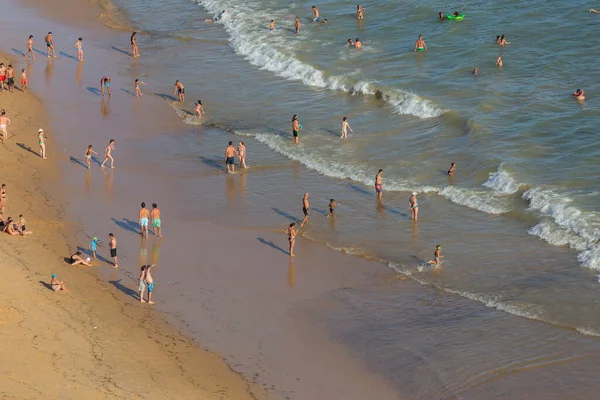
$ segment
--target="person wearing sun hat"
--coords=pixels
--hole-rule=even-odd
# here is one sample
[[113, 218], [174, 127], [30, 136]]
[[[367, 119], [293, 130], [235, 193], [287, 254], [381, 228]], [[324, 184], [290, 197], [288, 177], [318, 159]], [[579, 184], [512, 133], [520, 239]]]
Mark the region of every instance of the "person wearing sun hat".
[[50, 286], [54, 291], [58, 291], [62, 290], [63, 291], [67, 291], [66, 287], [65, 282], [57, 280], [57, 275], [53, 273], [51, 276]]
[[40, 148], [40, 155], [42, 159], [46, 159], [46, 153], [45, 142], [46, 138], [44, 130], [40, 128], [39, 130], [38, 128], [38, 141]]
[[412, 196], [409, 199], [409, 205], [411, 213], [411, 219], [413, 220], [417, 220], [418, 218], [418, 211], [417, 192], [412, 192]]
[[91, 242], [90, 242], [88, 247], [92, 252], [93, 257], [96, 261], [97, 257], [96, 254], [98, 243], [98, 238], [96, 237], [94, 237]]

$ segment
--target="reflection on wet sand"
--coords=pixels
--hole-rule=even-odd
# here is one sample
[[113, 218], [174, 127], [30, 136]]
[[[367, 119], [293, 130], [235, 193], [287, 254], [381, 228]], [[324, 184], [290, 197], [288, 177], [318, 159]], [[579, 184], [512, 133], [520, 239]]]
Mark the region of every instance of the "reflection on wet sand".
[[295, 285], [296, 278], [294, 262], [293, 258], [290, 257], [289, 261], [288, 274], [288, 279], [289, 285], [290, 287], [294, 287]]
[[111, 202], [111, 204], [114, 197], [113, 188], [113, 186], [114, 170], [110, 168], [106, 169], [107, 168], [103, 169], [102, 170], [104, 177], [105, 183], [105, 187], [107, 196]]
[[[45, 69], [45, 73], [46, 83], [50, 83], [54, 70], [54, 58], [48, 58], [48, 61]], [[31, 66], [28, 66], [28, 75], [30, 75], [29, 67]]]
[[235, 174], [228, 174], [226, 180], [226, 195], [229, 203], [231, 203], [234, 201], [236, 193], [235, 180]]
[[86, 173], [85, 180], [85, 189], [88, 194], [91, 192], [91, 171], [89, 168]]
[[105, 97], [102, 97], [101, 102], [101, 115], [106, 118], [109, 115], [110, 111], [110, 97], [107, 97], [105, 101]]
[[147, 264], [148, 254], [148, 242], [147, 238], [146, 238], [141, 235], [140, 236], [140, 247], [138, 257], [138, 266], [146, 265]]
[[160, 238], [154, 237], [152, 244], [152, 252], [151, 257], [150, 264], [158, 264], [158, 262], [160, 258], [160, 250], [162, 243], [162, 237]]
[[83, 63], [79, 62], [81, 63], [78, 63], [76, 75], [76, 82], [78, 86], [81, 86], [82, 81], [83, 67]]
[[376, 198], [376, 210], [380, 219], [384, 220], [386, 219], [385, 208], [382, 199], [378, 198]]

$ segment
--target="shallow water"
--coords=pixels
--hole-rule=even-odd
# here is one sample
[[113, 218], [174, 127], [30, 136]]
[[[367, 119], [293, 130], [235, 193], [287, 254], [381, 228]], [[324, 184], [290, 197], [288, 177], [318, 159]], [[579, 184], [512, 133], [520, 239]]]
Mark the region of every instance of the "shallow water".
[[[80, 92], [62, 102], [62, 107], [82, 108], [80, 118], [106, 125], [103, 140], [118, 134], [127, 158], [120, 158], [115, 182], [111, 173], [85, 179], [88, 201], [108, 203], [117, 210], [125, 200], [137, 205], [136, 177], [147, 172], [160, 184], [159, 203], [171, 203], [170, 218], [191, 223], [208, 219], [229, 226], [279, 230], [301, 215], [301, 193], [311, 192], [312, 222], [302, 235], [336, 250], [380, 261], [390, 267], [365, 278], [364, 288], [334, 288], [297, 308], [312, 317], [340, 344], [412, 398], [470, 398], [516, 396], [528, 387], [546, 398], [563, 398], [569, 393], [585, 393], [593, 384], [594, 360], [580, 363], [579, 355], [594, 351], [600, 330], [597, 291], [599, 209], [595, 157], [598, 151], [592, 136], [595, 73], [590, 65], [597, 58], [592, 31], [596, 17], [587, 14], [582, 2], [570, 6], [579, 15], [579, 34], [591, 47], [577, 47], [575, 39], [563, 38], [572, 21], [552, 18], [555, 2], [535, 2], [523, 10], [520, 2], [465, 3], [465, 21], [439, 23], [433, 2], [367, 5], [366, 20], [357, 24], [352, 7], [335, 0], [318, 5], [330, 25], [311, 25], [309, 3], [201, 1], [173, 0], [149, 3], [136, 0], [120, 3], [140, 33], [138, 40], [143, 58], [133, 62], [125, 56], [129, 38], [120, 32], [103, 35], [89, 50], [103, 55], [100, 64], [61, 67], [60, 74], [74, 75]], [[223, 151], [228, 140], [242, 140], [247, 144], [249, 170], [233, 175], [222, 174]], [[120, 96], [101, 104], [88, 85], [107, 69]], [[158, 94], [166, 100], [141, 103], [125, 96], [136, 76], [148, 82], [147, 95]], [[175, 78], [186, 85], [186, 106], [174, 105], [169, 98]], [[441, 244], [445, 260], [439, 272], [424, 267], [436, 244]], [[407, 201], [411, 190], [419, 191], [420, 222], [410, 222]], [[385, 192], [382, 204], [375, 201], [372, 188], [375, 172], [383, 167]], [[300, 146], [290, 142], [290, 117], [297, 112], [303, 125]], [[187, 115], [197, 97], [202, 99], [208, 115], [201, 122]], [[422, 55], [411, 52], [415, 34], [423, 34], [430, 50]], [[354, 131], [344, 143], [339, 140], [340, 117], [347, 116]], [[585, 88], [591, 99], [581, 106], [568, 95], [578, 86]], [[228, 342], [207, 329], [199, 339], [213, 338], [219, 349], [228, 349]], [[347, 37], [360, 37], [366, 47], [360, 51], [344, 47]], [[223, 8], [232, 16], [217, 24], [203, 22]], [[298, 37], [289, 32], [294, 14], [302, 16], [302, 31]], [[196, 316], [183, 307], [169, 310], [188, 323]], [[339, 203], [335, 220], [324, 217], [331, 197]], [[502, 49], [492, 39], [503, 32], [513, 44]], [[458, 163], [457, 175], [450, 179], [445, 173], [451, 161]], [[500, 72], [492, 62], [501, 53], [506, 63]], [[267, 34], [266, 27], [273, 17], [279, 30]], [[163, 256], [182, 248], [164, 243]], [[408, 286], [425, 288], [413, 295], [402, 293]], [[397, 274], [418, 283], [390, 281]], [[277, 380], [281, 391], [291, 390], [286, 380]], [[201, 300], [190, 293], [183, 297], [188, 303]], [[564, 376], [563, 386], [553, 384], [557, 375]], [[480, 77], [469, 74], [474, 65], [480, 68]], [[45, 73], [48, 85], [53, 85], [47, 65]]]

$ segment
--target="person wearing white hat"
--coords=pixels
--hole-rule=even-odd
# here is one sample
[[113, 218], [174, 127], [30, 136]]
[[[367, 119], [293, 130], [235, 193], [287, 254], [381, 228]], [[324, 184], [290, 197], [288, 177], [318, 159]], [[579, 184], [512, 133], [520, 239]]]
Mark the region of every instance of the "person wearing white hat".
[[413, 220], [417, 220], [418, 218], [418, 211], [417, 192], [412, 192], [412, 196], [409, 199], [409, 205], [411, 213], [411, 219]]
[[41, 158], [46, 159], [46, 153], [45, 142], [46, 138], [44, 130], [40, 128], [38, 131], [38, 141], [40, 148], [40, 154]]

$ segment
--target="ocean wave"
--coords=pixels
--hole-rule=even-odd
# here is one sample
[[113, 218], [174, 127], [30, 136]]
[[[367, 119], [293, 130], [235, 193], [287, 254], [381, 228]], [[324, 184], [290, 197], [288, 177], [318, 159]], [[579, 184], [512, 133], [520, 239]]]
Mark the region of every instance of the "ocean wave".
[[504, 170], [501, 164], [496, 172], [490, 173], [488, 179], [483, 185], [484, 186], [502, 194], [513, 194], [519, 191], [522, 185], [516, 182], [514, 178], [506, 171]]
[[396, 113], [410, 115], [423, 119], [441, 116], [445, 112], [432, 102], [412, 93], [390, 88], [379, 88], [373, 82], [353, 81], [351, 76], [332, 76], [326, 77], [324, 72], [310, 65], [299, 60], [285, 50], [278, 48], [264, 38], [264, 27], [257, 25], [255, 15], [260, 11], [247, 10], [248, 4], [231, 3], [221, 0], [193, 0], [216, 15], [224, 9], [228, 11], [229, 16], [219, 21], [228, 33], [230, 45], [236, 53], [242, 55], [253, 65], [261, 69], [267, 70], [285, 79], [299, 81], [309, 86], [347, 92], [354, 95], [371, 95], [390, 104]]
[[572, 204], [572, 199], [558, 188], [537, 187], [528, 190], [523, 194], [523, 198], [529, 201], [529, 209], [549, 218], [549, 220], [540, 222], [529, 230], [530, 234], [537, 236], [551, 244], [561, 246], [567, 245], [579, 252], [578, 261], [585, 267], [600, 271], [600, 248], [598, 242], [600, 235], [600, 215], [596, 212], [580, 210]]
[[485, 213], [497, 215], [506, 213], [512, 210], [507, 202], [508, 200], [504, 198], [496, 196], [493, 192], [477, 190], [465, 188], [461, 188], [454, 186], [448, 186], [439, 191], [439, 194], [454, 203], [474, 209]]

